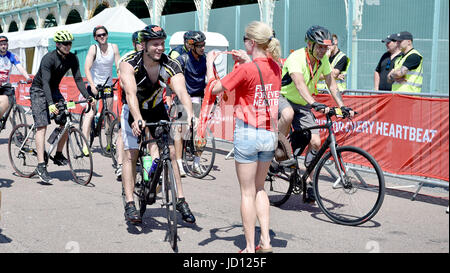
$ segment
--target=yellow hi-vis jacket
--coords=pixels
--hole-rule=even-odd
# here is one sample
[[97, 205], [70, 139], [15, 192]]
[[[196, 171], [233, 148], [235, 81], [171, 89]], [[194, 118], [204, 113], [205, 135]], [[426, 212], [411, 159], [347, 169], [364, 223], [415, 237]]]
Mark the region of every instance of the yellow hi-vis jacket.
[[[400, 82], [393, 82], [392, 87], [392, 91], [401, 92], [411, 92], [420, 93], [421, 91], [423, 80], [423, 57], [418, 67], [412, 70], [409, 70], [405, 76], [406, 81]], [[394, 69], [400, 69], [403, 65], [408, 56], [412, 54], [417, 54], [422, 57], [422, 55], [416, 50], [412, 48], [406, 55], [401, 58], [398, 58], [395, 62]]]
[[[341, 75], [342, 74], [346, 76], [347, 74], [348, 69], [350, 64], [350, 58], [349, 58], [341, 51], [339, 51], [339, 52], [335, 58], [334, 58], [332, 64], [331, 62], [331, 67], [334, 68], [337, 63], [343, 58], [345, 57], [348, 59], [347, 64], [344, 71], [341, 71]], [[346, 77], [345, 78], [344, 80], [340, 80], [336, 79], [336, 82], [339, 90], [342, 91], [347, 89], [346, 81]], [[328, 88], [326, 83], [325, 80], [319, 80], [317, 84], [317, 89], [322, 89], [327, 90]]]

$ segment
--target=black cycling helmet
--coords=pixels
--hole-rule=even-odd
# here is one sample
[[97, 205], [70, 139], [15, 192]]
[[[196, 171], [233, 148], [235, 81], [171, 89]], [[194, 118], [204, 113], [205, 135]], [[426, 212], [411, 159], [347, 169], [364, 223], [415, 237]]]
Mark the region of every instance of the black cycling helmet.
[[193, 33], [189, 40], [188, 39], [188, 43], [192, 45], [193, 44], [205, 41], [206, 39], [206, 37], [204, 33], [200, 31], [193, 31]]
[[2, 35], [0, 37], [0, 42], [3, 41], [4, 41], [8, 42], [8, 38], [6, 36]]
[[321, 45], [333, 45], [333, 42], [332, 35], [326, 28], [316, 25], [314, 25], [309, 28], [306, 33], [305, 38], [305, 42], [311, 41], [311, 42], [320, 44]]
[[160, 26], [156, 25], [147, 25], [143, 30], [139, 32], [139, 40], [140, 42], [153, 39], [166, 39], [167, 37], [166, 33], [165, 32]]
[[141, 42], [139, 40], [139, 31], [137, 31], [133, 33], [132, 36], [132, 42], [137, 43]]
[[195, 33], [195, 31], [188, 31], [184, 33], [183, 38], [185, 43], [193, 37]]

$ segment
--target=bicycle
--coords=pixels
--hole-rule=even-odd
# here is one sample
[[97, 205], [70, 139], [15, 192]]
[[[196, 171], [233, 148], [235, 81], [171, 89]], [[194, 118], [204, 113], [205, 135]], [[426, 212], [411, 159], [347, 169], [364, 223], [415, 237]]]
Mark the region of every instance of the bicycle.
[[[187, 171], [189, 175], [196, 178], [201, 179], [208, 175], [213, 167], [215, 159], [216, 153], [216, 146], [214, 136], [208, 127], [206, 133], [206, 144], [204, 147], [200, 147], [196, 146], [194, 141], [196, 134], [194, 127], [191, 126], [189, 133], [184, 136], [189, 135], [189, 138], [183, 139], [183, 147], [182, 158], [183, 166]], [[178, 106], [175, 102], [169, 109], [169, 116], [171, 120], [176, 120], [179, 115]], [[199, 166], [200, 172], [194, 171], [194, 156], [200, 155]], [[214, 105], [211, 115], [214, 111], [216, 105]]]
[[[0, 117], [0, 132], [5, 129], [8, 118], [9, 118], [12, 128], [13, 128], [18, 124], [26, 123], [26, 114], [30, 112], [29, 110], [27, 111], [20, 105], [16, 104], [15, 88], [11, 86], [12, 85], [8, 83], [2, 85], [1, 88], [9, 89], [11, 91], [5, 93], [8, 97], [9, 106], [1, 119]], [[18, 84], [26, 84], [26, 81], [19, 81]], [[29, 95], [24, 99], [30, 99]]]
[[[80, 130], [74, 126], [72, 119], [72, 115], [69, 110], [75, 108], [76, 104], [86, 103], [88, 100], [76, 101], [78, 102], [71, 101], [67, 102], [61, 101], [56, 104], [61, 114], [50, 116], [54, 119], [58, 119], [59, 124], [64, 124], [63, 130], [58, 126], [49, 138], [51, 144], [44, 153], [44, 158], [46, 165], [49, 159], [53, 159], [51, 155], [60, 140], [67, 131], [68, 133], [68, 139], [66, 145], [66, 152], [70, 169], [76, 183], [83, 185], [87, 185], [91, 181], [93, 170], [93, 163], [92, 154], [88, 144], [87, 140]], [[24, 124], [20, 124], [15, 127], [10, 134], [8, 142], [8, 153], [10, 162], [14, 170], [19, 176], [29, 178], [35, 175], [35, 170], [38, 163], [36, 145], [35, 141], [36, 127], [34, 123], [32, 125]], [[83, 153], [83, 147], [87, 146], [89, 151], [87, 155]]]
[[[97, 85], [98, 94], [94, 97], [97, 101], [100, 100], [102, 101], [102, 107], [100, 112], [97, 111], [96, 115], [92, 121], [91, 128], [89, 136], [89, 147], [93, 148], [92, 147], [95, 137], [99, 137], [99, 142], [102, 154], [105, 156], [110, 156], [110, 144], [108, 135], [110, 127], [113, 121], [117, 119], [117, 117], [115, 113], [109, 110], [106, 106], [106, 98], [105, 93], [109, 94], [115, 90], [117, 90], [114, 87], [118, 80], [110, 87], [105, 85], [110, 78], [108, 78], [103, 85]], [[90, 108], [85, 108], [80, 115], [79, 129], [82, 131], [83, 122], [85, 118], [85, 114], [91, 110]]]
[[[338, 146], [332, 127], [333, 123], [331, 117], [347, 117], [341, 113], [341, 108], [330, 108], [330, 112], [326, 114], [326, 124], [309, 127], [302, 131], [295, 131], [289, 136], [295, 149], [293, 153], [287, 139], [281, 134], [279, 135], [280, 141], [294, 157], [280, 162], [273, 160], [267, 176], [265, 186], [271, 205], [280, 206], [286, 202], [292, 194], [303, 194], [303, 200], [305, 203], [307, 179], [314, 170], [313, 182], [315, 198], [318, 205], [322, 212], [335, 223], [354, 226], [362, 224], [368, 221], [377, 214], [382, 205], [385, 193], [385, 183], [382, 169], [373, 157], [361, 148], [350, 146]], [[298, 159], [308, 143], [309, 143], [311, 129], [327, 129], [328, 135], [315, 157], [301, 176]], [[356, 171], [374, 172], [370, 177], [370, 181], [365, 181]]]
[[[175, 124], [187, 124], [187, 122], [172, 122], [163, 120], [153, 123], [145, 123], [145, 127], [156, 127], [155, 136], [155, 140], [146, 139], [144, 131], [138, 138], [139, 147], [138, 160], [135, 171], [139, 174], [136, 178], [135, 188], [133, 193], [136, 207], [142, 217], [146, 210], [146, 206], [156, 203], [157, 188], [158, 184], [161, 184], [162, 201], [161, 206], [166, 208], [168, 226], [168, 230], [165, 239], [169, 238], [170, 246], [175, 250], [177, 246], [177, 217], [176, 204], [177, 190], [172, 162], [170, 158], [169, 139], [171, 126]], [[148, 155], [147, 144], [156, 141], [160, 154], [160, 158], [157, 162], [156, 169], [151, 173], [143, 167], [143, 156]], [[123, 186], [122, 189], [122, 197], [125, 206], [126, 201]], [[144, 180], [145, 172], [150, 179]], [[162, 182], [159, 181], [162, 173]], [[142, 124], [140, 121], [139, 125], [141, 128]]]

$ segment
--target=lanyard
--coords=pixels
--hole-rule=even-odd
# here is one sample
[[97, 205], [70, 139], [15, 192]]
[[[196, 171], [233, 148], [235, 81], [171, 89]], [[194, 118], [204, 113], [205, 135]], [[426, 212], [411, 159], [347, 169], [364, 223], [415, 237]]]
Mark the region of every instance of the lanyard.
[[[308, 52], [305, 52], [306, 57], [308, 65], [310, 72], [310, 81], [312, 81], [314, 77], [318, 70], [319, 65], [317, 65], [317, 67], [314, 73], [313, 71], [313, 67], [312, 67]], [[315, 84], [315, 90], [317, 90], [317, 81]]]

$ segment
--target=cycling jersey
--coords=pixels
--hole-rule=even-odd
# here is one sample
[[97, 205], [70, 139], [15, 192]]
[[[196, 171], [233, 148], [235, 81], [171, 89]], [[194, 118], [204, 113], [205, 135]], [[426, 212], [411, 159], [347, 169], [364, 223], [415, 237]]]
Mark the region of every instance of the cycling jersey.
[[79, 69], [79, 62], [77, 56], [71, 52], [64, 58], [55, 50], [48, 53], [42, 58], [40, 66], [31, 86], [30, 92], [43, 92], [48, 105], [51, 105], [62, 97], [59, 89], [59, 85], [62, 79], [68, 70], [71, 69], [74, 79], [79, 90], [85, 98], [89, 97]]
[[10, 74], [11, 68], [12, 70], [12, 65], [16, 65], [21, 63], [20, 62], [17, 56], [8, 50], [5, 55], [0, 55], [0, 85], [4, 84], [5, 83], [9, 83]]
[[186, 88], [188, 92], [191, 97], [204, 97], [204, 90], [206, 86], [205, 78], [206, 76], [206, 58], [204, 55], [200, 56], [198, 61], [192, 54], [192, 52], [188, 52], [181, 55], [176, 59], [179, 61], [182, 68], [183, 67], [186, 84]]
[[184, 45], [178, 45], [170, 51], [168, 56], [173, 59], [175, 59], [179, 56], [184, 53], [187, 53], [188, 51]]
[[327, 55], [325, 54], [321, 61], [315, 65], [311, 63], [311, 67], [309, 64], [306, 55], [306, 48], [302, 48], [291, 53], [286, 60], [282, 70], [282, 84], [281, 93], [285, 98], [294, 103], [302, 105], [307, 105], [307, 103], [300, 94], [290, 76], [291, 73], [298, 72], [302, 73], [305, 83], [309, 90], [310, 94], [317, 93], [316, 85], [319, 79], [320, 75], [327, 75], [331, 73], [331, 66]]
[[[160, 65], [158, 81], [156, 83], [152, 83], [148, 76], [148, 75], [143, 63], [143, 51], [138, 51], [127, 56], [123, 61], [129, 63], [133, 68], [135, 72], [134, 74], [137, 87], [137, 91], [136, 95], [139, 103], [140, 110], [149, 110], [163, 103], [163, 91], [168, 83], [170, 78], [177, 74], [182, 72], [180, 64], [175, 60], [170, 59], [166, 54], [162, 54], [159, 64]], [[126, 105], [126, 92], [123, 92], [122, 102]]]

